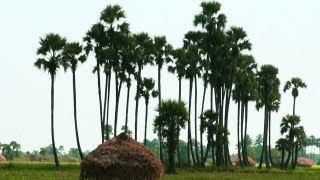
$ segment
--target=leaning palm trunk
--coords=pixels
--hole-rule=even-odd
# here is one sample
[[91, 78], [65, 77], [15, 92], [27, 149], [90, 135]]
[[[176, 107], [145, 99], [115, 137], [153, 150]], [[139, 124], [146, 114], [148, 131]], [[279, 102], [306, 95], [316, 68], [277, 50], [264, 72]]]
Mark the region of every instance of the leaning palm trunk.
[[[205, 164], [203, 154], [203, 132], [200, 132], [200, 149], [201, 147], [200, 151], [201, 150], [200, 154], [201, 160], [201, 166], [205, 167], [204, 166]], [[204, 88], [202, 101], [201, 114], [202, 115], [203, 115], [204, 107], [206, 92], [207, 87], [207, 83], [205, 81], [204, 86]], [[200, 127], [202, 127], [202, 119], [200, 122]]]
[[[109, 72], [108, 79], [108, 93], [107, 97], [108, 95], [107, 106], [107, 111], [106, 109], [107, 113], [106, 111], [107, 115], [106, 123], [108, 126], [109, 120], [109, 114], [110, 100], [110, 92], [111, 78], [111, 74], [112, 76], [111, 72]], [[107, 140], [108, 140], [110, 139], [109, 134], [111, 133], [107, 132]]]
[[187, 147], [189, 148], [187, 148], [188, 154], [188, 166], [192, 165], [191, 164], [190, 161], [190, 151], [191, 153], [192, 159], [194, 164], [196, 164], [196, 161], [194, 156], [193, 149], [191, 134], [191, 112], [190, 114], [191, 110], [192, 93], [193, 79], [194, 78], [190, 78], [189, 89], [189, 110], [188, 127], [188, 143]]
[[76, 83], [75, 72], [73, 69], [73, 92], [74, 108], [74, 119], [75, 127], [76, 137], [77, 145], [79, 153], [81, 159], [83, 159], [84, 156], [83, 155], [80, 144], [79, 136], [78, 132], [77, 117], [77, 109], [76, 94]]
[[100, 66], [98, 62], [98, 59], [97, 62], [97, 72], [98, 88], [98, 92], [99, 102], [100, 116], [101, 132], [102, 144], [104, 141], [104, 126], [102, 116], [103, 116], [102, 107], [101, 91], [101, 87], [100, 74]]
[[[105, 84], [105, 94], [104, 99], [103, 114], [103, 122], [104, 126], [106, 123], [104, 122], [106, 122], [105, 118], [106, 114], [106, 106], [107, 102], [108, 90], [108, 83], [109, 77], [108, 79], [108, 74], [109, 73], [105, 72], [105, 81], [106, 79]], [[108, 133], [108, 128], [106, 129], [107, 131], [107, 135]], [[107, 140], [109, 140], [109, 137], [107, 137]]]
[[118, 78], [118, 72], [115, 72], [115, 76], [116, 88], [116, 99], [115, 114], [114, 129], [114, 137], [118, 136], [117, 135], [117, 129], [118, 115], [119, 103], [121, 90], [122, 84], [123, 83], [121, 79], [119, 83]]
[[54, 75], [51, 75], [51, 133], [52, 141], [53, 151], [55, 163], [56, 168], [57, 168], [61, 165], [59, 165], [59, 161], [57, 155], [55, 143], [54, 132]]

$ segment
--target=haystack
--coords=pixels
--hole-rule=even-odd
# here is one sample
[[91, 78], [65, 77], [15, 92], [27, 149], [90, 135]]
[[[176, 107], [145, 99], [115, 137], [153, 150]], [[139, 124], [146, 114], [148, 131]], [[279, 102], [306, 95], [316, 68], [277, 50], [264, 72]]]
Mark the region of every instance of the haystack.
[[121, 133], [121, 134], [114, 138], [100, 145], [83, 159], [81, 163], [81, 170], [80, 179], [140, 179], [156, 180], [160, 179], [164, 172], [164, 168], [160, 160], [156, 157], [152, 151], [140, 143], [134, 140], [125, 133]]
[[6, 159], [1, 153], [0, 156], [0, 161], [6, 161]]
[[313, 165], [317, 165], [316, 164], [313, 160], [306, 157], [298, 157], [297, 160], [297, 164], [298, 166], [307, 167], [312, 167]]
[[[239, 157], [236, 155], [232, 155], [230, 158], [232, 163], [237, 164], [235, 165], [240, 165]], [[249, 166], [255, 166], [256, 163], [254, 159], [249, 156], [248, 157]]]

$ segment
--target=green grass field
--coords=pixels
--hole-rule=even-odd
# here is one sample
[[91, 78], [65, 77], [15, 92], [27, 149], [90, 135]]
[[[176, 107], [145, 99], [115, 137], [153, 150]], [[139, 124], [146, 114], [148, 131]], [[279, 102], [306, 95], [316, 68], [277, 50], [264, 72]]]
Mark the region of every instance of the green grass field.
[[[224, 179], [228, 180], [239, 179], [251, 179], [255, 180], [260, 179], [304, 179], [320, 179], [320, 168], [305, 169], [307, 168], [299, 168], [294, 171], [283, 171], [275, 168], [269, 171], [263, 170], [260, 171], [256, 168], [248, 168], [244, 169], [236, 168], [231, 169], [227, 172], [223, 171], [219, 172], [208, 168], [206, 169], [178, 169], [178, 174], [174, 175], [165, 175], [164, 178], [165, 180], [186, 179]], [[10, 162], [12, 163], [0, 163], [0, 179], [11, 180], [52, 179], [58, 180], [61, 179], [78, 179], [80, 170], [78, 163], [62, 163], [60, 169], [55, 169], [53, 163], [44, 163], [40, 162], [34, 163]]]

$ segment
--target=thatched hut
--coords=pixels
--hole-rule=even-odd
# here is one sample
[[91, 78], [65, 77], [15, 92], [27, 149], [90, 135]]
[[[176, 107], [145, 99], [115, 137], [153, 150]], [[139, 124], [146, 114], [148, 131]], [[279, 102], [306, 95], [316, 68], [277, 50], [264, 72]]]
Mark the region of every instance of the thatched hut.
[[[235, 165], [240, 165], [240, 163], [238, 155], [232, 155], [230, 158], [232, 163], [237, 164]], [[249, 166], [255, 166], [256, 163], [254, 159], [249, 156], [248, 155], [248, 160]]]
[[0, 161], [6, 161], [6, 159], [1, 153], [0, 156]]
[[83, 159], [81, 163], [81, 170], [80, 179], [139, 179], [156, 180], [160, 179], [164, 172], [164, 168], [160, 160], [156, 157], [152, 151], [140, 143], [134, 140], [125, 133], [121, 133], [121, 134], [114, 138], [100, 145]]
[[312, 159], [305, 157], [298, 157], [297, 160], [297, 164], [298, 166], [307, 167], [312, 167], [313, 165], [317, 165], [316, 164]]

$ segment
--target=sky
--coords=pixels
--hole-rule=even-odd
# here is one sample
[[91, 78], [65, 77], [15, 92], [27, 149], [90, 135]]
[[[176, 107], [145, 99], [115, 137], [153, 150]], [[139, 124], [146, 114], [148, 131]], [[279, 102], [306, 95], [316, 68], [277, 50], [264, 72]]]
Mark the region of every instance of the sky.
[[[36, 51], [39, 46], [39, 38], [50, 32], [59, 33], [70, 41], [80, 41], [91, 26], [97, 22], [101, 11], [108, 5], [117, 3], [122, 6], [124, 10], [133, 33], [146, 32], [152, 36], [159, 35], [165, 35], [168, 41], [176, 48], [181, 46], [183, 37], [186, 32], [196, 29], [192, 24], [194, 16], [201, 11], [200, 6], [201, 1], [193, 0], [135, 0], [112, 0], [108, 1], [100, 0], [12, 0], [10, 1], [0, 1], [0, 126], [0, 143], [8, 143], [13, 140], [20, 143], [23, 151], [37, 150], [51, 144], [50, 123], [50, 78], [47, 72], [40, 71], [33, 65], [37, 58]], [[270, 0], [266, 1], [246, 0], [239, 1], [229, 0], [220, 0], [222, 7], [221, 12], [227, 15], [228, 26], [239, 26], [244, 28], [253, 47], [251, 52], [259, 66], [263, 64], [272, 64], [279, 68], [279, 77], [281, 81], [281, 90], [286, 81], [293, 77], [300, 77], [307, 83], [308, 88], [300, 91], [296, 107], [296, 113], [301, 116], [302, 122], [308, 135], [320, 136], [319, 110], [320, 90], [320, 84], [318, 80], [319, 64], [320, 20], [319, 1], [313, 0], [304, 1], [292, 0]], [[94, 57], [90, 56], [85, 64], [79, 65], [77, 72], [78, 120], [81, 145], [83, 150], [93, 150], [100, 142], [99, 106], [98, 101], [96, 77], [92, 72], [95, 61]], [[60, 70], [55, 81], [55, 130], [56, 144], [64, 146], [66, 150], [76, 146], [73, 117], [72, 80], [71, 73]], [[278, 113], [272, 113], [272, 145], [280, 136], [280, 122], [282, 117], [292, 112], [292, 105], [293, 101], [291, 93], [282, 94], [281, 105]], [[165, 67], [162, 72], [162, 93], [163, 99], [173, 98], [178, 99], [178, 82], [175, 76], [167, 72]], [[253, 137], [261, 133], [263, 129], [263, 112], [255, 110], [255, 104], [251, 103], [249, 107], [248, 134]], [[229, 139], [231, 152], [235, 152], [236, 136], [236, 107], [232, 101], [230, 109], [229, 127], [230, 133]], [[154, 110], [157, 104], [157, 98], [150, 101], [148, 129], [148, 140], [156, 137], [153, 131], [152, 122], [156, 114]], [[118, 132], [124, 123], [125, 115], [125, 102], [126, 88], [122, 89], [120, 103]], [[138, 140], [142, 141], [143, 137], [145, 107], [143, 98], [140, 102]], [[134, 88], [132, 88], [130, 100], [129, 123], [129, 129], [134, 130]], [[156, 79], [156, 67], [148, 67], [143, 70], [143, 76]], [[110, 112], [110, 119], [113, 126], [114, 108], [114, 81], [112, 81], [112, 89]], [[188, 82], [184, 80], [182, 91], [183, 100], [187, 101], [188, 93]], [[200, 103], [203, 89], [199, 80], [198, 95], [199, 103], [198, 107], [200, 112]], [[186, 129], [180, 137], [186, 139]], [[206, 102], [206, 107], [209, 108], [209, 98]]]

